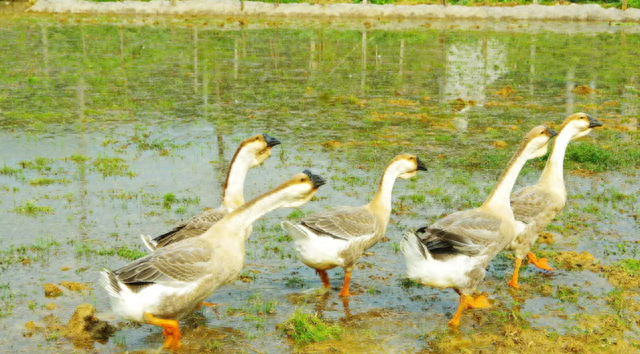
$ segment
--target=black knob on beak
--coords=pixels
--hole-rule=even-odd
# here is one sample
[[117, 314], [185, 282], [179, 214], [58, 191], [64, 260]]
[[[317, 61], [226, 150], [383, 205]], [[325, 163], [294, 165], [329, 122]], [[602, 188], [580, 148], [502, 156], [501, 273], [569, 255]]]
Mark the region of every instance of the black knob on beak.
[[589, 119], [589, 128], [593, 128], [603, 126], [603, 123], [595, 118], [587, 114], [587, 118]]
[[427, 168], [421, 160], [417, 157], [416, 156], [417, 166], [417, 170], [420, 171], [428, 171]]
[[272, 147], [281, 144], [281, 142], [277, 139], [268, 135], [269, 134], [263, 133], [263, 137], [267, 145], [267, 147]]
[[314, 189], [316, 189], [325, 184], [326, 184], [326, 180], [322, 177], [319, 175], [314, 174], [309, 170], [304, 170], [303, 173], [307, 175], [312, 183], [314, 187]]
[[556, 136], [557, 135], [558, 135], [557, 131], [556, 131], [553, 129], [549, 128], [548, 130], [548, 134], [550, 139]]

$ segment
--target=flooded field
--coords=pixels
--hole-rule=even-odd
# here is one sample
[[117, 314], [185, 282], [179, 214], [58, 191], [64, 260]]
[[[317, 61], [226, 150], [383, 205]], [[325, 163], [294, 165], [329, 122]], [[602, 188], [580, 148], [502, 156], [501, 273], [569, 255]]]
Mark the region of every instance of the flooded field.
[[[238, 280], [221, 288], [207, 300], [220, 305], [200, 310], [183, 322], [183, 353], [585, 353], [589, 352], [628, 353], [640, 351], [640, 214], [639, 189], [640, 37], [635, 26], [599, 26], [600, 32], [565, 31], [527, 30], [527, 24], [513, 23], [502, 31], [488, 30], [484, 24], [425, 23], [414, 27], [388, 23], [325, 23], [301, 24], [228, 18], [133, 18], [9, 15], [0, 18], [0, 245], [0, 351], [13, 353], [156, 352], [163, 342], [159, 328], [119, 322], [110, 312], [107, 295], [98, 282], [101, 268], [115, 269], [147, 253], [138, 235], [157, 235], [208, 207], [218, 207], [227, 166], [240, 140], [263, 131], [281, 140], [268, 161], [248, 173], [244, 196], [251, 199], [308, 167], [328, 180], [311, 202], [300, 208], [275, 211], [256, 223], [247, 246], [246, 267]], [[535, 252], [549, 259], [556, 272], [547, 273], [523, 266], [520, 291], [505, 286], [512, 272], [512, 255], [502, 253], [491, 264], [481, 289], [493, 303], [492, 309], [466, 312], [459, 332], [445, 328], [459, 299], [454, 291], [418, 287], [407, 280], [399, 245], [403, 231], [423, 226], [448, 213], [482, 204], [523, 135], [532, 127], [545, 121], [556, 128], [569, 113], [585, 111], [606, 124], [569, 146], [565, 163], [568, 204], [539, 241]], [[343, 270], [328, 271], [334, 289], [325, 293], [315, 272], [296, 260], [292, 244], [278, 224], [336, 205], [361, 205], [370, 201], [382, 169], [395, 154], [407, 152], [420, 156], [430, 171], [395, 184], [392, 217], [385, 239], [368, 252], [352, 275], [352, 297], [347, 306], [337, 297]], [[298, 311], [317, 315], [332, 327], [336, 337], [305, 346], [288, 339], [285, 321]], [[96, 307], [96, 316], [116, 326], [99, 341], [77, 341], [66, 326], [78, 305], [85, 303]], [[527, 164], [515, 188], [535, 182], [544, 164], [544, 157]]]

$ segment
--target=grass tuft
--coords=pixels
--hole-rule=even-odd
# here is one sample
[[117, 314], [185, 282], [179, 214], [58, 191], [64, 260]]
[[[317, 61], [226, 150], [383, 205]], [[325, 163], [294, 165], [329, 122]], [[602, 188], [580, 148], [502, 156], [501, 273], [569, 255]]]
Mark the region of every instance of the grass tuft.
[[315, 314], [309, 314], [304, 312], [300, 309], [297, 309], [280, 327], [280, 331], [289, 337], [298, 345], [304, 345], [309, 343], [323, 341], [329, 339], [339, 339], [343, 329], [337, 324], [332, 325], [328, 324]]

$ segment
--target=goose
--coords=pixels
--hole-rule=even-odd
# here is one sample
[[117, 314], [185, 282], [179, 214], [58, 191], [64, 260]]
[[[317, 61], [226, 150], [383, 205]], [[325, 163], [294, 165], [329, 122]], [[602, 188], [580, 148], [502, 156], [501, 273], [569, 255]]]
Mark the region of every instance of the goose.
[[517, 236], [506, 248], [515, 254], [513, 275], [507, 284], [515, 289], [519, 288], [518, 279], [520, 267], [525, 256], [537, 268], [549, 271], [553, 271], [545, 258], [538, 259], [536, 255], [530, 251], [537, 239], [539, 232], [546, 228], [549, 223], [561, 212], [566, 202], [566, 192], [563, 175], [563, 165], [566, 149], [570, 141], [589, 134], [593, 128], [602, 126], [603, 123], [587, 114], [583, 113], [576, 113], [566, 118], [562, 125], [556, 138], [552, 151], [544, 169], [537, 183], [522, 189], [512, 194], [511, 199], [511, 205], [516, 221]]
[[305, 217], [296, 224], [286, 221], [281, 224], [283, 228], [292, 238], [298, 258], [306, 265], [315, 269], [325, 288], [330, 288], [330, 284], [327, 270], [341, 266], [344, 270], [344, 281], [340, 296], [350, 297], [349, 288], [352, 270], [363, 252], [376, 244], [384, 235], [390, 216], [391, 209], [392, 189], [397, 178], [407, 179], [412, 177], [420, 170], [427, 170], [424, 164], [415, 155], [398, 155], [388, 163], [379, 182], [377, 191], [369, 204], [358, 207], [350, 207], [346, 206], [329, 209]]
[[[266, 134], [258, 134], [242, 141], [230, 163], [229, 170], [224, 184], [222, 200], [222, 205], [215, 209], [206, 210], [191, 219], [181, 223], [168, 232], [153, 238], [148, 235], [141, 235], [142, 241], [149, 250], [153, 251], [161, 247], [193, 237], [200, 235], [226, 215], [244, 204], [243, 188], [245, 179], [249, 169], [258, 166], [270, 156], [272, 147], [281, 144], [279, 140]], [[251, 227], [249, 227], [245, 235], [245, 240], [251, 235]]]
[[432, 225], [423, 227], [414, 232], [405, 233], [401, 245], [409, 278], [424, 285], [442, 288], [453, 288], [460, 296], [459, 306], [449, 325], [453, 327], [459, 327], [461, 314], [464, 309], [491, 307], [485, 296], [471, 297], [484, 277], [486, 265], [515, 237], [515, 220], [509, 202], [509, 196], [519, 173], [528, 159], [543, 156], [547, 151], [547, 143], [557, 133], [543, 125], [534, 128], [527, 134], [501, 176], [496, 186], [486, 201], [478, 208], [453, 213], [437, 221]]
[[243, 267], [245, 256], [245, 231], [252, 223], [263, 215], [275, 209], [285, 207], [298, 207], [310, 200], [320, 186], [326, 182], [323, 178], [306, 170], [292, 178], [275, 189], [250, 201], [227, 215], [198, 237], [193, 237], [163, 247], [146, 256], [134, 261], [115, 271], [105, 270], [101, 272], [103, 286], [108, 293], [113, 311], [119, 317], [136, 322], [145, 323], [162, 327], [165, 338], [164, 347], [176, 350], [180, 345], [181, 335], [178, 320], [196, 307], [219, 287], [235, 279]]

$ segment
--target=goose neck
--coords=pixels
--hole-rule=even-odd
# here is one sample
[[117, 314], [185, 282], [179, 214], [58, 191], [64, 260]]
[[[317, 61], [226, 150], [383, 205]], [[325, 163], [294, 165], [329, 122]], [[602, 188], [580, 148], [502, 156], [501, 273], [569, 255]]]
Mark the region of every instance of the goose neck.
[[379, 183], [378, 188], [372, 200], [369, 205], [375, 213], [382, 217], [382, 219], [388, 221], [390, 216], [393, 188], [396, 180], [401, 173], [393, 165], [389, 165], [383, 173]]
[[557, 136], [548, 160], [539, 180], [539, 183], [541, 183], [556, 187], [562, 187], [564, 190], [564, 184], [563, 167], [566, 150], [570, 141], [571, 141], [572, 133], [564, 128]]
[[244, 204], [232, 212], [219, 223], [229, 232], [240, 235], [244, 240], [244, 231], [254, 223], [257, 219], [270, 212], [283, 206], [293, 201], [286, 189], [276, 189], [252, 200]]
[[515, 184], [517, 178], [528, 158], [530, 154], [525, 145], [519, 149], [517, 153], [511, 159], [507, 167], [503, 172], [495, 188], [487, 200], [482, 207], [492, 210], [496, 210], [502, 212], [508, 212], [512, 214], [510, 206], [510, 195]]
[[225, 208], [229, 210], [233, 210], [244, 204], [244, 194], [243, 196], [244, 183], [254, 157], [242, 153], [241, 148], [239, 148], [233, 158], [230, 164], [228, 173], [225, 181], [223, 193], [222, 203]]

